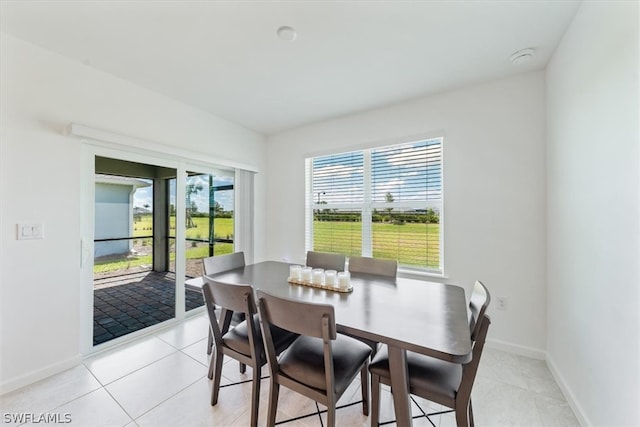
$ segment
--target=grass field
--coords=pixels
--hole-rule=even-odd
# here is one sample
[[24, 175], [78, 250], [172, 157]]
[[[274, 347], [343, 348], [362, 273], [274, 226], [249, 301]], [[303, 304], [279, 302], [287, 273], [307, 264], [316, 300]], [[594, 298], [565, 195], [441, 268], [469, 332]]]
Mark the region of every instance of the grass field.
[[[194, 217], [193, 220], [195, 227], [186, 230], [186, 239], [197, 239], [208, 240], [209, 234], [208, 226], [209, 218], [205, 217]], [[216, 238], [232, 238], [234, 231], [233, 218], [214, 218], [214, 229]], [[148, 235], [152, 234], [153, 223], [151, 215], [143, 215], [140, 221], [134, 223], [134, 237]], [[175, 216], [171, 216], [169, 220], [170, 222], [170, 236], [175, 237]]]
[[[440, 249], [439, 224], [408, 223], [401, 225], [386, 223], [372, 223], [373, 257], [379, 258], [396, 259], [403, 265], [426, 266], [430, 268], [439, 268]], [[318, 251], [343, 253], [349, 255], [361, 255], [362, 224], [358, 222], [344, 222], [314, 221], [314, 250]]]
[[[94, 274], [106, 273], [114, 271], [124, 271], [134, 268], [143, 268], [152, 265], [152, 255], [143, 250], [139, 256], [113, 259], [94, 260]], [[194, 217], [193, 221], [195, 226], [186, 230], [186, 239], [209, 240], [209, 219], [205, 217]], [[234, 231], [233, 218], [215, 218], [214, 223], [215, 238], [232, 239]], [[208, 243], [186, 241], [186, 260], [197, 260], [209, 256]], [[149, 236], [153, 234], [153, 223], [151, 215], [143, 215], [134, 224], [133, 237]], [[233, 244], [227, 243], [216, 243], [214, 247], [214, 254], [219, 255], [233, 252]], [[152, 239], [138, 239], [134, 241], [134, 246], [141, 245], [145, 248], [151, 249]], [[171, 228], [169, 235], [175, 238], [175, 217], [170, 217]], [[175, 261], [175, 251], [172, 247], [169, 260]]]

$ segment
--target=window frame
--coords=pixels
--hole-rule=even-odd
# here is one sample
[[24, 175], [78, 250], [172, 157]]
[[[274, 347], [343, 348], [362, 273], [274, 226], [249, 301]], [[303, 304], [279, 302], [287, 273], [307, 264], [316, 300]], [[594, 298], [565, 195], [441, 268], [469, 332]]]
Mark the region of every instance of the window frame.
[[[420, 209], [431, 208], [431, 205], [436, 204], [439, 212], [439, 268], [431, 268], [427, 266], [415, 266], [404, 264], [399, 264], [399, 271], [420, 275], [425, 275], [439, 277], [445, 277], [444, 256], [444, 212], [445, 184], [444, 173], [445, 153], [444, 134], [439, 134], [435, 136], [420, 136], [366, 146], [309, 155], [305, 156], [305, 251], [313, 250], [314, 224], [314, 209], [341, 209], [360, 210], [362, 217], [362, 239], [361, 248], [362, 256], [372, 257], [373, 251], [373, 227], [372, 214], [375, 209], [379, 210], [388, 208], [401, 209]], [[440, 147], [440, 197], [438, 203], [426, 198], [419, 201], [378, 202], [372, 201], [372, 169], [371, 154], [375, 150], [412, 144], [439, 139]], [[347, 203], [326, 203], [321, 205], [315, 202], [315, 193], [313, 187], [313, 162], [315, 158], [334, 155], [348, 154], [355, 152], [363, 152], [363, 201]]]

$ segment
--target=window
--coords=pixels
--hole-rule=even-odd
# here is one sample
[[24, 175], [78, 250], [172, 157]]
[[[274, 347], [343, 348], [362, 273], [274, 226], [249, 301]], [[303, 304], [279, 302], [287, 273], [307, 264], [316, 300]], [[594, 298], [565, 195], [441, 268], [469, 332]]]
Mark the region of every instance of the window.
[[[228, 254], [234, 252], [234, 175], [230, 172], [221, 171], [217, 174], [213, 174], [187, 171], [185, 194], [185, 237], [186, 271], [187, 279], [204, 275], [202, 259], [210, 256]], [[171, 246], [175, 244], [176, 228], [175, 200], [171, 200], [169, 206], [170, 213], [169, 236]], [[175, 272], [175, 248], [172, 247], [170, 271]], [[177, 183], [175, 178], [171, 178], [168, 184], [170, 188], [174, 189]]]
[[438, 138], [378, 148], [316, 157], [306, 159], [306, 246], [308, 250], [367, 256], [397, 260], [402, 267], [420, 269], [442, 273], [442, 229], [441, 225], [442, 197], [442, 138]]

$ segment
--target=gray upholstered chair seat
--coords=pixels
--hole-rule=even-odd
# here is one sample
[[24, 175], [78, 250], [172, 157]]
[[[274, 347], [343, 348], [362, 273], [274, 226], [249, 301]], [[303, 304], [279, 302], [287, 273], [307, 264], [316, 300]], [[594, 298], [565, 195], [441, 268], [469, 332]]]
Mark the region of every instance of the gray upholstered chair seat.
[[[412, 352], [407, 352], [407, 363], [410, 388], [416, 387], [422, 390], [427, 390], [428, 394], [442, 396], [442, 398], [455, 400], [456, 394], [459, 388], [462, 377], [462, 365], [452, 363], [416, 353]], [[384, 377], [390, 377], [388, 353], [386, 346], [379, 351], [370, 364], [370, 372], [374, 375], [378, 375]]]
[[[222, 338], [225, 346], [245, 355], [250, 356], [249, 331], [245, 320], [235, 327], [229, 330]], [[271, 332], [276, 350], [279, 353], [290, 345], [296, 339], [297, 335], [291, 333], [272, 325]], [[253, 319], [259, 340], [262, 342], [262, 337], [260, 329], [259, 318], [258, 314], [254, 314]], [[263, 353], [261, 363], [267, 362]]]
[[[319, 390], [326, 390], [326, 377], [324, 365], [324, 352], [322, 338], [300, 336], [281, 356], [279, 361], [281, 373], [297, 381], [301, 382]], [[333, 358], [335, 376], [334, 391], [340, 396], [349, 385], [353, 377], [364, 360], [369, 357], [371, 350], [367, 345], [353, 338], [338, 334], [336, 340], [332, 342]]]

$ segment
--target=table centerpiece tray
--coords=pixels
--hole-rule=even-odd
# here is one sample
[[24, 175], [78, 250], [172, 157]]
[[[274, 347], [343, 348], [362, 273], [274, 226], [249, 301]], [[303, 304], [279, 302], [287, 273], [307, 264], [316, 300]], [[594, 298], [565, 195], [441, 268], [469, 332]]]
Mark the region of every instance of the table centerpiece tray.
[[346, 287], [333, 286], [329, 285], [319, 284], [315, 284], [311, 282], [290, 278], [287, 278], [288, 282], [291, 284], [295, 284], [310, 287], [327, 290], [343, 293], [348, 293], [353, 291], [353, 286], [350, 284]]

